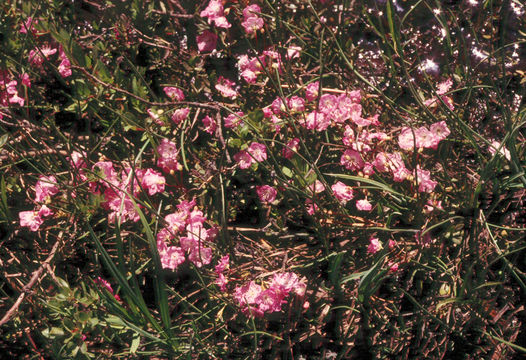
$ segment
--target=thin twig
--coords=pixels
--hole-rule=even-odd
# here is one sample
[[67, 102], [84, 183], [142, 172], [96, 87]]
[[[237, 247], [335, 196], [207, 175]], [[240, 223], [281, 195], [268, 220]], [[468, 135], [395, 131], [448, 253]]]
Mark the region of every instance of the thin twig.
[[153, 106], [165, 106], [184, 105], [197, 107], [215, 110], [219, 110], [220, 107], [211, 103], [203, 103], [186, 101], [172, 102], [153, 102], [140, 97], [124, 89], [115, 86], [105, 82], [90, 74], [87, 70], [82, 67], [78, 66], [71, 66], [71, 68], [77, 69], [96, 82], [104, 86], [127, 95], [147, 104]]
[[23, 287], [21, 293], [16, 301], [0, 321], [0, 326], [1, 326], [8, 322], [16, 313], [20, 305], [24, 299], [26, 295], [39, 280], [43, 272], [49, 264], [55, 255], [60, 245], [62, 245], [62, 240], [63, 232], [61, 232], [58, 237], [59, 238], [53, 247], [50, 253], [46, 259], [38, 269], [34, 271], [29, 282]]

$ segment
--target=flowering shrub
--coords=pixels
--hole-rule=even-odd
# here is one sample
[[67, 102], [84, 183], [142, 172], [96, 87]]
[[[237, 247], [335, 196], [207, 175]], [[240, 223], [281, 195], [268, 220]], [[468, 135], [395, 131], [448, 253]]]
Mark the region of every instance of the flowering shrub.
[[108, 358], [116, 356], [165, 358], [342, 358], [456, 358], [461, 350], [473, 358], [512, 357], [525, 349], [518, 345], [523, 337], [521, 303], [525, 289], [523, 258], [525, 161], [524, 100], [524, 7], [516, 2], [320, 1], [77, 1], [54, 0], [15, 4], [1, 16], [0, 109], [0, 157], [4, 171], [0, 181], [0, 225], [4, 236], [2, 249], [4, 309], [0, 325], [7, 335], [2, 343], [13, 357]]

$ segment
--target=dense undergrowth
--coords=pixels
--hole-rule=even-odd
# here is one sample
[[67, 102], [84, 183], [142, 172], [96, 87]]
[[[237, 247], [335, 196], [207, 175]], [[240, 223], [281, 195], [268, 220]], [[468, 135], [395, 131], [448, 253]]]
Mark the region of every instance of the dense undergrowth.
[[0, 323], [2, 356], [32, 359], [65, 358], [306, 359], [519, 359], [526, 351], [526, 242], [525, 139], [526, 7], [517, 0], [299, 1], [74, 0], [10, 1], [0, 4], [0, 232]]

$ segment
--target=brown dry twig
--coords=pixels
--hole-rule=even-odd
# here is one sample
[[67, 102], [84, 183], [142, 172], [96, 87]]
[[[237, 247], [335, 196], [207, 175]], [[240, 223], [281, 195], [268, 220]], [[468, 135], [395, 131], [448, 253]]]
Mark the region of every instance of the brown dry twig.
[[37, 270], [33, 272], [30, 280], [22, 289], [21, 293], [16, 301], [6, 313], [0, 321], [0, 326], [1, 326], [8, 322], [16, 313], [20, 305], [26, 296], [32, 288], [40, 279], [43, 271], [47, 268], [54, 257], [59, 248], [63, 243], [63, 232], [60, 232], [57, 240], [47, 258]]

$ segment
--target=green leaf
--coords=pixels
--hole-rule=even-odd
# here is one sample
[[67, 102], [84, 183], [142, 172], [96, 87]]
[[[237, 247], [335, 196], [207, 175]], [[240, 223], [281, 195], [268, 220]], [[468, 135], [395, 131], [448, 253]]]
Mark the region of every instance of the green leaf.
[[139, 334], [134, 334], [132, 342], [130, 348], [129, 352], [132, 354], [135, 354], [140, 344], [140, 342], [141, 338], [140, 338]]
[[9, 137], [9, 134], [5, 134], [0, 137], [0, 149], [5, 145]]

